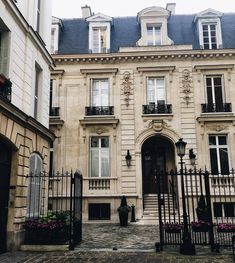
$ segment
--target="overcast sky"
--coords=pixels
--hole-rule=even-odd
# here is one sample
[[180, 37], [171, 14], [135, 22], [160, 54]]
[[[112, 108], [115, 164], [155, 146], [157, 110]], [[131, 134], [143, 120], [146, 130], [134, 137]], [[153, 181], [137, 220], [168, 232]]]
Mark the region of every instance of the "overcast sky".
[[53, 15], [60, 18], [81, 18], [81, 7], [87, 5], [91, 7], [92, 12], [97, 13], [102, 13], [113, 17], [122, 16], [135, 16], [138, 12], [147, 7], [153, 6], [157, 6], [166, 7], [166, 3], [171, 2], [176, 3], [176, 14], [190, 14], [199, 12], [204, 10], [208, 8], [212, 8], [219, 11], [224, 12], [235, 12], [235, 0], [167, 0], [105, 0], [52, 0], [53, 4]]

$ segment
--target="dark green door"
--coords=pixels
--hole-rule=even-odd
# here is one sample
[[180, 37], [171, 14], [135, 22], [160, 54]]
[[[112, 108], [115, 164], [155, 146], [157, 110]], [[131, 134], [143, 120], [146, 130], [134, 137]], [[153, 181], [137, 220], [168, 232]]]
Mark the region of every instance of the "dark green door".
[[7, 232], [7, 226], [8, 210], [9, 190], [10, 181], [11, 161], [11, 156], [12, 152], [11, 151], [5, 144], [0, 141], [0, 253], [2, 253], [6, 252]]

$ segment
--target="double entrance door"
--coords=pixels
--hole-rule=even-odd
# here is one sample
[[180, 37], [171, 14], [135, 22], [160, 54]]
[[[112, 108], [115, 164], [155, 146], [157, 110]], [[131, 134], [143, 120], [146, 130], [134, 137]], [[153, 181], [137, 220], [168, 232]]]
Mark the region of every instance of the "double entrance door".
[[[159, 189], [161, 193], [166, 193], [168, 188], [167, 181], [167, 176], [165, 175], [166, 167], [166, 157], [165, 148], [161, 147], [155, 151], [151, 151], [147, 150], [148, 151], [143, 151], [142, 157], [143, 177], [143, 191], [145, 194], [152, 193], [158, 193]], [[160, 182], [160, 187], [156, 184]]]
[[2, 253], [6, 252], [7, 234], [7, 225], [8, 211], [9, 191], [10, 180], [11, 162], [11, 150], [8, 149], [5, 145], [5, 144], [0, 141], [0, 253]]

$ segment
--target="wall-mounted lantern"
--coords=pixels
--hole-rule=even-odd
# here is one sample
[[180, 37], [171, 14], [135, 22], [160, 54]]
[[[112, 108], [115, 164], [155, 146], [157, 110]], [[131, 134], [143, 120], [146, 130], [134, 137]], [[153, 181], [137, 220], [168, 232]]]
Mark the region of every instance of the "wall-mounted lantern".
[[127, 166], [129, 167], [131, 164], [132, 155], [131, 157], [130, 152], [131, 151], [127, 150], [127, 155], [125, 157]]
[[193, 152], [193, 149], [189, 149], [189, 157], [191, 165], [194, 166], [195, 164], [196, 156]]

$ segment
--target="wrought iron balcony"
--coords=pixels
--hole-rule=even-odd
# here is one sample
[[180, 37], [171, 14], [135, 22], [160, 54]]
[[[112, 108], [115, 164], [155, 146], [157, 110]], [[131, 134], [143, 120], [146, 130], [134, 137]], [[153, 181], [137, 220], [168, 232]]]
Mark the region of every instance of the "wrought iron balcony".
[[60, 107], [52, 107], [50, 110], [50, 116], [56, 117], [60, 116]]
[[10, 80], [5, 78], [6, 77], [0, 74], [0, 96], [8, 100], [9, 101], [11, 101], [11, 97], [12, 89], [11, 90], [12, 82]]
[[160, 103], [156, 104], [152, 103], [154, 104], [144, 105], [143, 106], [143, 114], [171, 114], [172, 112], [172, 104], [170, 104]]
[[215, 103], [211, 104], [205, 103], [206, 104], [201, 104], [202, 109], [202, 113], [219, 112], [232, 112], [232, 108], [231, 103], [221, 103], [217, 104]]
[[86, 116], [99, 115], [113, 115], [114, 113], [114, 107], [112, 106], [91, 106], [89, 107], [85, 107], [85, 114]]

